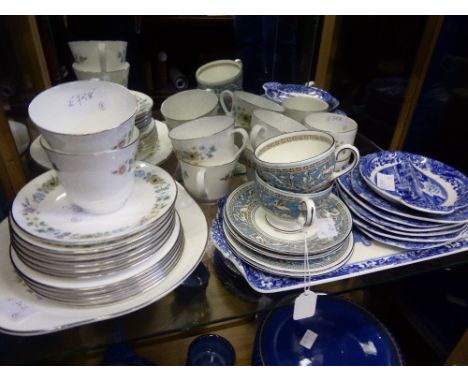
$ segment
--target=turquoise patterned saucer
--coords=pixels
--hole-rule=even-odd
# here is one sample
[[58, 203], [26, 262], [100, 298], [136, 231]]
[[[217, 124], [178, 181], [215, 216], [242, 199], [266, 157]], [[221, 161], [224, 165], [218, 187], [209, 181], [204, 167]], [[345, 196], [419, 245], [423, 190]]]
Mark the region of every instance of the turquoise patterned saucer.
[[[231, 193], [225, 204], [224, 214], [233, 230], [244, 239], [257, 247], [264, 248], [270, 251], [286, 254], [299, 255], [304, 253], [304, 232], [292, 233], [279, 232], [269, 225], [265, 217], [265, 212], [255, 191], [255, 187], [252, 181], [239, 187]], [[351, 215], [345, 204], [332, 193], [329, 198], [324, 199], [316, 203], [316, 216], [312, 226], [306, 230], [308, 251], [311, 255], [329, 250], [345, 240], [351, 231], [352, 225]]]

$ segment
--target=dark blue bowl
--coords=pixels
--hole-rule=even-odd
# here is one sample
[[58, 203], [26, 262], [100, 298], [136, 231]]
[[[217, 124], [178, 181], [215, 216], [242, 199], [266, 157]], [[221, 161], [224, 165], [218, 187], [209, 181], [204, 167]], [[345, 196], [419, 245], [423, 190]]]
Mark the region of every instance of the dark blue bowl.
[[[370, 313], [361, 307], [344, 299], [327, 296], [319, 296], [315, 316], [297, 321], [293, 320], [293, 304], [283, 308], [269, 312], [259, 321], [252, 359], [253, 365], [277, 365], [290, 366], [297, 365], [356, 366], [403, 365], [402, 357], [397, 344], [386, 328]], [[301, 345], [300, 342], [308, 330], [313, 331], [317, 336], [310, 349]]]
[[193, 340], [189, 347], [187, 364], [190, 366], [233, 366], [236, 358], [235, 351], [231, 343], [221, 336], [213, 334], [208, 334], [200, 336]]
[[192, 273], [174, 292], [176, 297], [179, 302], [188, 303], [197, 301], [199, 298], [204, 296], [207, 287], [209, 282], [210, 274], [208, 268], [201, 262], [197, 267]]

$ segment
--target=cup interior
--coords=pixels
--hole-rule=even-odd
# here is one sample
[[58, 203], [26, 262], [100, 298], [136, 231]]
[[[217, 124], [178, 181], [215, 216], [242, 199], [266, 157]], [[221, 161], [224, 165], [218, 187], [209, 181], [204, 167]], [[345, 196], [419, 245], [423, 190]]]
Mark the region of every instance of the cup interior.
[[311, 128], [337, 134], [344, 133], [349, 133], [357, 130], [357, 123], [350, 118], [342, 115], [338, 115], [333, 113], [314, 113], [306, 116], [304, 123]]
[[285, 134], [269, 139], [258, 146], [255, 152], [256, 159], [264, 163], [279, 164], [287, 164], [305, 161], [315, 157], [321, 156], [329, 152], [334, 146], [334, 141], [333, 137], [326, 133], [320, 132], [307, 131], [305, 132], [298, 132]]
[[94, 80], [85, 80], [66, 83], [49, 89], [36, 96], [29, 106], [29, 115], [33, 122], [42, 129], [56, 134], [69, 135], [87, 135], [102, 132], [117, 127], [134, 116], [137, 108], [137, 103], [135, 97], [125, 87], [111, 82]]
[[209, 117], [203, 117], [180, 125], [171, 130], [169, 134], [170, 139], [177, 140], [186, 140], [204, 138], [220, 133], [234, 126], [234, 121], [231, 117], [225, 116], [211, 116]]
[[194, 119], [207, 114], [217, 107], [218, 99], [216, 95], [206, 90], [194, 89], [196, 90], [189, 90], [180, 92], [166, 99], [161, 106], [161, 112], [165, 118], [182, 121]]
[[282, 105], [286, 109], [297, 111], [304, 111], [317, 112], [324, 111], [328, 109], [328, 104], [324, 101], [320, 99], [310, 96], [298, 96], [296, 97], [292, 97], [287, 99], [283, 101]]
[[284, 111], [283, 107], [263, 97], [250, 93], [242, 91], [237, 91], [233, 94], [240, 99], [256, 107], [268, 110], [275, 111], [280, 113]]
[[199, 82], [206, 84], [216, 84], [226, 82], [231, 80], [238, 76], [241, 72], [242, 68], [240, 64], [234, 61], [228, 60], [220, 60], [208, 63], [199, 68], [196, 73], [196, 77]]

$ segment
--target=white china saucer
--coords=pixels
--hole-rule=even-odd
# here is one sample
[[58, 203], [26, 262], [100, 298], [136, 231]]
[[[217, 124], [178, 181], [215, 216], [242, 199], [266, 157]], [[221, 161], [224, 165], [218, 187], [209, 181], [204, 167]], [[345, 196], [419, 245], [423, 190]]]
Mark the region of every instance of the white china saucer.
[[39, 135], [32, 143], [30, 146], [30, 155], [33, 160], [40, 166], [43, 168], [48, 170], [52, 169], [52, 165], [45, 151], [42, 147], [40, 143], [41, 135]]
[[[224, 215], [236, 233], [254, 245], [268, 250], [285, 254], [303, 254], [304, 248], [304, 232], [286, 233], [277, 231], [267, 223], [264, 210], [255, 191], [255, 187], [252, 181], [239, 187], [230, 194], [224, 206]], [[330, 249], [342, 242], [347, 238], [352, 228], [352, 220], [350, 212], [344, 203], [332, 193], [328, 198], [322, 200], [316, 206], [316, 214], [313, 225], [306, 231], [309, 254], [320, 253]]]
[[178, 185], [178, 194], [176, 202], [176, 209], [180, 217], [186, 243], [178, 263], [156, 286], [123, 301], [102, 306], [79, 309], [70, 307], [39, 298], [28, 289], [22, 280], [16, 274], [9, 258], [9, 240], [8, 223], [6, 219], [0, 224], [0, 301], [12, 301], [19, 302], [25, 307], [29, 307], [29, 315], [19, 320], [14, 320], [8, 315], [0, 314], [0, 331], [6, 333], [14, 335], [31, 336], [64, 330], [72, 327], [113, 318], [136, 311], [164, 297], [182, 283], [193, 271], [202, 259], [207, 241], [208, 233], [206, 219], [200, 208], [182, 186]]
[[12, 211], [12, 216], [18, 226], [27, 233], [41, 240], [57, 243], [78, 244], [86, 244], [107, 242], [142, 231], [162, 218], [168, 210], [172, 208], [177, 196], [177, 188], [173, 179], [165, 170], [144, 162], [137, 162], [135, 166], [135, 184], [131, 195], [123, 207], [113, 213], [96, 215], [87, 213], [70, 203], [62, 186], [60, 185], [55, 171], [51, 170], [37, 177], [22, 188], [13, 202]]
[[152, 154], [148, 156], [143, 160], [146, 162], [155, 165], [159, 165], [166, 161], [171, 155], [173, 151], [173, 147], [168, 135], [169, 131], [166, 124], [163, 122], [155, 120], [158, 136], [156, 144]]

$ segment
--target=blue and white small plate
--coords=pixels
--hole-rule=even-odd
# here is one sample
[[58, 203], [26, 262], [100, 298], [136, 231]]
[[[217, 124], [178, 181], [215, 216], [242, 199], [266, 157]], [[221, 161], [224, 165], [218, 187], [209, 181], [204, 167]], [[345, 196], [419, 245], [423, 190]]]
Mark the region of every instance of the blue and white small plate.
[[368, 185], [377, 193], [388, 200], [399, 203], [417, 211], [433, 214], [451, 214], [456, 210], [468, 206], [468, 178], [462, 173], [443, 163], [420, 155], [396, 151], [381, 151], [362, 157], [359, 166], [361, 175]]
[[[245, 240], [257, 247], [284, 254], [300, 255], [304, 254], [304, 232], [292, 233], [286, 233], [275, 230], [266, 220], [265, 213], [255, 190], [254, 181], [242, 185], [232, 192], [227, 199], [224, 208], [224, 214], [233, 230]], [[347, 238], [352, 228], [352, 220], [350, 212], [344, 203], [336, 196], [332, 194], [327, 198], [316, 202], [316, 211], [313, 225], [306, 231], [309, 254], [322, 253], [336, 246]]]
[[[389, 202], [373, 192], [367, 184], [362, 178], [357, 168], [337, 179], [340, 185], [354, 199], [353, 195], [357, 195], [364, 202], [363, 207], [370, 210], [375, 213], [379, 212], [379, 216], [397, 221], [402, 224], [419, 227], [435, 227], [444, 224], [459, 224], [468, 222], [468, 207], [458, 209], [451, 214], [445, 215], [429, 215], [412, 210], [404, 206]], [[361, 200], [355, 200], [358, 202]]]
[[431, 237], [449, 234], [460, 231], [465, 225], [447, 225], [445, 229], [441, 230], [429, 231], [423, 228], [422, 229], [412, 228], [393, 222], [388, 221], [370, 212], [351, 199], [346, 193], [340, 190], [339, 195], [341, 198], [347, 205], [353, 215], [368, 223], [386, 231], [399, 235], [421, 237]]
[[[394, 366], [404, 364], [398, 345], [383, 324], [370, 313], [361, 307], [345, 299], [327, 296], [319, 296], [317, 301], [316, 314], [312, 317], [300, 320], [293, 320], [293, 313], [294, 307], [292, 301], [285, 307], [273, 310], [268, 313], [259, 321], [253, 353], [253, 365], [282, 366]], [[307, 342], [307, 332], [317, 335], [314, 341]]]
[[320, 88], [297, 84], [283, 84], [276, 82], [268, 82], [263, 85], [265, 96], [269, 99], [280, 104], [286, 99], [297, 96], [306, 95], [318, 98], [328, 103], [330, 112], [334, 111], [339, 106], [339, 101], [328, 92]]

